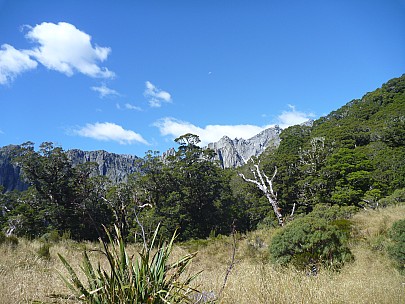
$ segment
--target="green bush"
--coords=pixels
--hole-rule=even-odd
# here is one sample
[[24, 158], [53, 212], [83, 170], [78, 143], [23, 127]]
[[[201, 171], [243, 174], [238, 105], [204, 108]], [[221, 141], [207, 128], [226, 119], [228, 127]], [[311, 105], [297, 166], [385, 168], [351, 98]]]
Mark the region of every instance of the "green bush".
[[85, 250], [84, 255], [84, 260], [81, 268], [87, 279], [88, 284], [83, 284], [76, 273], [67, 261], [59, 254], [61, 260], [70, 275], [70, 279], [62, 278], [70, 289], [85, 303], [115, 304], [120, 303], [189, 303], [193, 300], [188, 295], [194, 290], [188, 286], [195, 276], [185, 276], [185, 271], [195, 254], [189, 254], [173, 263], [169, 263], [169, 258], [171, 254], [176, 234], [167, 244], [161, 244], [154, 248], [155, 241], [158, 231], [159, 225], [154, 234], [151, 242], [147, 244], [144, 237], [144, 245], [137, 258], [128, 256], [121, 232], [116, 228], [117, 238], [114, 240], [110, 233], [105, 229], [109, 242], [101, 242], [103, 248], [102, 253], [107, 259], [109, 265], [108, 269], [102, 269], [99, 262], [98, 267], [93, 266]]
[[51, 231], [46, 233], [42, 235], [40, 239], [46, 243], [50, 242], [52, 243], [56, 243], [60, 241], [61, 239], [57, 230], [53, 230]]
[[351, 252], [347, 245], [347, 241], [350, 235], [350, 222], [345, 219], [341, 219], [330, 222], [324, 218], [321, 218], [311, 215], [306, 216], [295, 220], [278, 231], [272, 239], [270, 246], [270, 252], [272, 261], [282, 265], [293, 264], [297, 269], [307, 270], [311, 267], [319, 268], [320, 265], [336, 269], [340, 268], [346, 262], [353, 259]]
[[316, 205], [315, 205], [313, 210], [308, 216], [323, 218], [327, 220], [332, 221], [342, 219], [348, 219], [352, 217], [356, 212], [360, 209], [354, 206], [345, 206], [333, 205], [331, 206], [327, 204], [318, 204]]
[[0, 232], [0, 245], [4, 243], [6, 239], [6, 235], [1, 231]]
[[48, 260], [51, 258], [50, 253], [50, 249], [51, 245], [48, 243], [43, 243], [39, 248], [37, 251], [37, 255], [41, 258]]
[[378, 205], [381, 207], [386, 207], [392, 205], [397, 205], [405, 202], [405, 188], [401, 189], [399, 189], [395, 190], [392, 194], [386, 197], [382, 198], [378, 201]]
[[405, 274], [405, 219], [398, 221], [394, 223], [392, 227], [389, 231], [389, 236], [392, 242], [392, 243], [388, 248], [388, 252], [390, 256], [394, 261], [396, 268], [403, 274]]

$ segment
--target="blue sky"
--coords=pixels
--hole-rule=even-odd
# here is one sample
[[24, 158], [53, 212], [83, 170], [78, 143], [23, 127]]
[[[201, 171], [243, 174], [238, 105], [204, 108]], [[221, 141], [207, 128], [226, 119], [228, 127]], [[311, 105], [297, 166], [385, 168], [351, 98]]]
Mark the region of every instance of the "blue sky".
[[189, 132], [199, 135], [204, 145], [223, 136], [248, 138], [275, 124], [285, 127], [325, 115], [393, 78], [405, 73], [405, 0], [275, 1], [156, 1], [102, 1], [0, 0], [0, 146], [31, 141], [38, 145], [45, 141], [51, 141], [65, 149], [100, 150], [142, 156], [148, 150], [164, 151], [175, 144], [172, 139]]

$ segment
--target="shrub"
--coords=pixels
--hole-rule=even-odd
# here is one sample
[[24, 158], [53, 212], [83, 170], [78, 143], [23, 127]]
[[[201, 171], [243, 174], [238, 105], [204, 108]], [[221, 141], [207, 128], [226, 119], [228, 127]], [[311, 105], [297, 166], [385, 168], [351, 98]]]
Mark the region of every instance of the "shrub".
[[37, 255], [41, 258], [48, 260], [49, 260], [51, 256], [50, 255], [50, 249], [51, 245], [48, 243], [43, 243], [41, 245], [37, 251]]
[[99, 263], [97, 268], [92, 265], [86, 251], [84, 253], [84, 259], [82, 269], [88, 281], [87, 287], [81, 282], [70, 264], [59, 254], [61, 260], [70, 275], [70, 280], [61, 276], [67, 285], [80, 299], [86, 303], [173, 303], [187, 303], [192, 301], [188, 294], [193, 290], [188, 286], [195, 276], [189, 276], [185, 278], [182, 276], [195, 254], [189, 254], [169, 265], [169, 258], [172, 251], [175, 234], [168, 243], [160, 244], [153, 250], [159, 226], [157, 226], [150, 245], [145, 242], [138, 258], [129, 257], [122, 236], [119, 230], [115, 228], [117, 236], [116, 241], [112, 238], [111, 234], [105, 229], [109, 242], [100, 241], [103, 248], [102, 253], [107, 259], [109, 266], [109, 270], [102, 269]]
[[339, 268], [346, 262], [353, 258], [350, 250], [347, 245], [347, 241], [350, 233], [350, 222], [345, 219], [341, 219], [334, 222], [330, 222], [323, 218], [319, 218], [315, 216], [308, 215], [295, 220], [278, 231], [273, 238], [270, 245], [270, 252], [272, 261], [278, 264], [284, 265], [291, 264], [300, 269], [307, 270], [311, 267], [316, 267], [316, 269], [321, 265], [335, 269]]
[[46, 243], [50, 242], [52, 243], [56, 243], [60, 241], [61, 239], [57, 230], [53, 230], [51, 231], [46, 233], [42, 235], [40, 239]]
[[403, 189], [397, 189], [390, 195], [386, 197], [382, 198], [378, 201], [378, 205], [381, 207], [386, 207], [392, 205], [397, 205], [405, 202], [405, 188], [401, 188]]
[[394, 261], [396, 268], [403, 274], [405, 274], [405, 219], [398, 221], [394, 223], [392, 227], [389, 231], [389, 236], [392, 242], [392, 243], [388, 248], [388, 252], [390, 256]]
[[0, 231], [0, 245], [5, 242], [6, 238], [6, 234], [5, 236], [4, 232]]
[[327, 220], [332, 221], [342, 219], [348, 219], [352, 217], [355, 213], [359, 211], [359, 208], [358, 208], [354, 206], [345, 206], [333, 205], [331, 206], [327, 204], [318, 204], [316, 205], [315, 205], [313, 210], [308, 216], [323, 218]]
[[5, 244], [7, 244], [13, 248], [17, 247], [19, 243], [19, 241], [17, 237], [13, 235], [9, 235], [11, 236], [6, 236], [5, 240]]

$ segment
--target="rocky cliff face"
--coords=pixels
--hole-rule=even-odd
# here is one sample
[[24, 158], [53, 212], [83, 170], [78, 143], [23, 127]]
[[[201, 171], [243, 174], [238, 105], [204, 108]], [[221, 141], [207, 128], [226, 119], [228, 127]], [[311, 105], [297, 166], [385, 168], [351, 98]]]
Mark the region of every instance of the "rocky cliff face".
[[273, 128], [269, 128], [249, 139], [233, 139], [233, 140], [226, 136], [222, 137], [218, 142], [210, 143], [207, 147], [214, 150], [217, 154], [216, 158], [220, 163], [223, 168], [232, 168], [244, 165], [252, 156], [259, 156], [266, 148], [271, 147], [278, 148], [280, 141], [280, 134], [282, 130], [278, 125]]
[[20, 177], [21, 176], [20, 167], [12, 163], [12, 155], [16, 150], [17, 152], [18, 146], [11, 145], [0, 148], [0, 185], [4, 187], [3, 191], [11, 191], [15, 190], [22, 191], [28, 189], [28, 183], [24, 182]]
[[[66, 151], [66, 153], [73, 166], [87, 162], [93, 162], [97, 163], [98, 169], [98, 174], [108, 177], [113, 183], [125, 182], [129, 175], [140, 170], [140, 163], [138, 157], [131, 155], [123, 155], [111, 153], [104, 151], [84, 151], [76, 149]], [[18, 146], [10, 146], [12, 145], [0, 148], [0, 184], [4, 187], [4, 191], [11, 191], [15, 190], [22, 191], [28, 189], [29, 184], [21, 180], [21, 171], [20, 167], [12, 163], [11, 160], [13, 152], [18, 150]]]
[[97, 163], [98, 167], [98, 174], [104, 176], [108, 177], [113, 183], [118, 183], [127, 181], [128, 175], [133, 174], [131, 173], [139, 172], [140, 168], [140, 160], [137, 156], [131, 155], [127, 155], [111, 153], [102, 150], [96, 151], [84, 151], [76, 149], [68, 150], [66, 153], [73, 166], [87, 162], [93, 162]]

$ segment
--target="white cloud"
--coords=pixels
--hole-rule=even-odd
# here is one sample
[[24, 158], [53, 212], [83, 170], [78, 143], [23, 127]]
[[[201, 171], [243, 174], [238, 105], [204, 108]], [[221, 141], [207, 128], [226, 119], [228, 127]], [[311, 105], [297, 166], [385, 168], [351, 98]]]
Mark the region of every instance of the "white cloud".
[[97, 140], [108, 141], [115, 141], [121, 144], [132, 144], [133, 142], [137, 142], [148, 145], [148, 142], [139, 134], [131, 130], [126, 130], [122, 127], [116, 124], [107, 122], [103, 123], [98, 123], [93, 124], [86, 124], [86, 126], [80, 128], [73, 131], [74, 134], [85, 137], [92, 138]]
[[131, 110], [142, 111], [142, 107], [141, 109], [140, 107], [127, 103], [125, 104], [125, 108]]
[[91, 77], [110, 78], [114, 77], [114, 73], [106, 68], [98, 66], [98, 62], [102, 62], [106, 60], [112, 49], [105, 47], [93, 46], [91, 43], [91, 36], [84, 32], [77, 29], [74, 25], [64, 22], [60, 22], [57, 24], [45, 22], [33, 27], [27, 26], [30, 30], [25, 37], [40, 45], [25, 52], [33, 57], [50, 70], [55, 70], [70, 76], [77, 72]]
[[14, 80], [15, 77], [24, 72], [36, 68], [38, 63], [30, 58], [24, 51], [20, 51], [16, 49], [12, 46], [7, 44], [2, 44], [0, 51], [0, 84], [4, 85]]
[[161, 107], [163, 101], [164, 102], [169, 103], [172, 101], [170, 93], [167, 92], [159, 89], [149, 81], [146, 81], [145, 85], [146, 87], [144, 92], [144, 96], [149, 99], [148, 101], [150, 106], [153, 107]]
[[191, 133], [199, 136], [202, 146], [205, 146], [209, 143], [218, 141], [222, 137], [226, 135], [232, 139], [237, 138], [243, 138], [247, 139], [252, 137], [267, 128], [272, 126], [271, 125], [263, 127], [252, 125], [208, 125], [203, 128], [194, 125], [188, 122], [181, 121], [174, 118], [167, 117], [155, 122], [154, 126], [159, 128], [161, 135], [166, 136], [170, 135], [174, 138], [176, 138], [187, 133]]
[[92, 90], [98, 92], [101, 99], [102, 98], [109, 96], [119, 96], [120, 94], [115, 90], [109, 88], [105, 85], [102, 85], [98, 87], [94, 87], [96, 86], [91, 87]]
[[300, 124], [314, 118], [316, 116], [312, 113], [306, 113], [298, 111], [297, 111], [293, 105], [288, 105], [288, 106], [290, 110], [288, 111], [284, 111], [278, 116], [278, 120], [277, 125], [278, 123], [282, 129], [286, 128], [290, 126]]
[[297, 112], [294, 106], [288, 105], [290, 110], [282, 112], [277, 118], [277, 122], [274, 124], [270, 124], [263, 126], [252, 125], [248, 124], [242, 125], [208, 125], [204, 127], [199, 127], [189, 122], [182, 121], [174, 118], [168, 117], [161, 119], [154, 123], [154, 127], [158, 127], [162, 136], [171, 136], [173, 139], [185, 134], [190, 133], [198, 135], [201, 141], [201, 146], [205, 146], [213, 142], [217, 141], [224, 136], [228, 136], [232, 139], [239, 138], [249, 139], [262, 131], [268, 128], [278, 125], [283, 129], [293, 125], [300, 124], [314, 117], [315, 115], [311, 113]]

